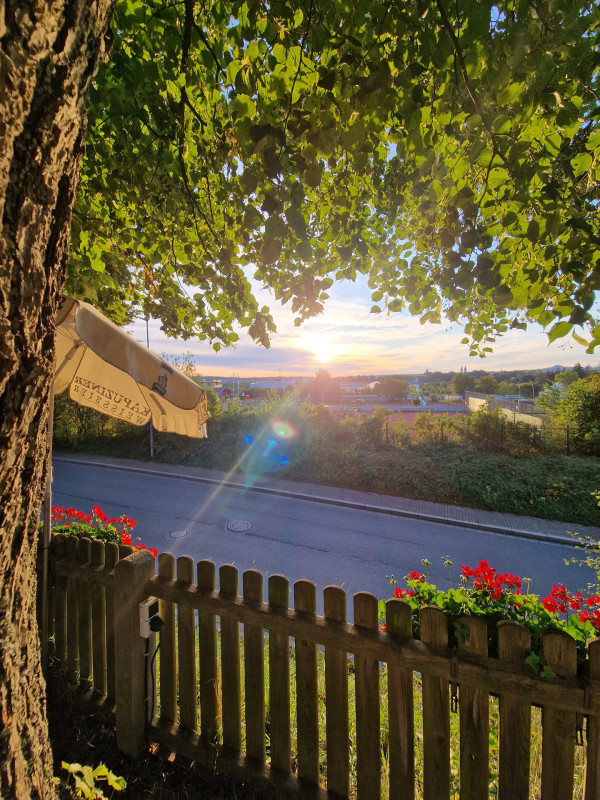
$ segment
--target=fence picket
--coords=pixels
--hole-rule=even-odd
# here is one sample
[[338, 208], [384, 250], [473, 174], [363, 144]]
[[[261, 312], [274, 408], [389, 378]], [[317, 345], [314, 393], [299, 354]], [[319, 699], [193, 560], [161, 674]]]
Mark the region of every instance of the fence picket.
[[[531, 729], [531, 703], [503, 693], [499, 701], [499, 800], [529, 800], [529, 777]], [[498, 625], [498, 644], [499, 658], [505, 661], [522, 664], [524, 659], [531, 650], [531, 634], [518, 623], [510, 621], [501, 621]]]
[[[450, 789], [450, 733], [449, 710], [449, 689], [447, 680], [424, 675], [422, 679], [423, 709], [423, 739], [424, 757], [423, 794], [424, 800], [448, 800]], [[426, 644], [436, 647], [446, 648], [448, 644], [448, 625], [446, 617], [441, 610], [431, 606], [424, 606], [420, 611], [420, 622], [421, 640]]]
[[[415, 800], [412, 670], [423, 672], [424, 800], [448, 799], [450, 789], [449, 682], [460, 682], [460, 795], [463, 800], [488, 796], [489, 691], [500, 696], [499, 800], [525, 800], [529, 795], [531, 702], [542, 706], [542, 759], [541, 800], [566, 800], [573, 795], [576, 725], [587, 715], [587, 754], [585, 800], [600, 798], [600, 755], [599, 724], [600, 638], [588, 643], [586, 673], [577, 679], [577, 644], [567, 635], [553, 631], [542, 637], [542, 655], [559, 680], [547, 681], [527, 673], [522, 663], [531, 646], [530, 634], [515, 622], [498, 624], [498, 660], [487, 657], [487, 624], [474, 616], [460, 620], [469, 635], [456, 654], [448, 650], [448, 618], [435, 606], [420, 609], [421, 643], [413, 643], [410, 607], [397, 598], [386, 602], [387, 636], [377, 633], [377, 600], [367, 592], [355, 595], [354, 626], [346, 625], [346, 594], [336, 586], [324, 590], [324, 618], [316, 617], [316, 588], [309, 580], [294, 584], [294, 610], [289, 609], [289, 583], [282, 575], [269, 580], [269, 607], [263, 603], [263, 578], [255, 569], [244, 573], [243, 603], [238, 596], [238, 572], [231, 564], [220, 568], [220, 592], [215, 592], [215, 565], [208, 560], [197, 564], [198, 586], [193, 585], [194, 563], [188, 556], [177, 560], [177, 582], [173, 555], [164, 552], [159, 558], [159, 575], [154, 577], [154, 561], [148, 553], [138, 553], [114, 569], [121, 556], [132, 550], [96, 541], [57, 536], [52, 544], [56, 598], [54, 609], [57, 653], [63, 650], [70, 681], [76, 681], [78, 658], [81, 676], [93, 675], [94, 691], [112, 693], [117, 705], [117, 745], [132, 757], [145, 746], [150, 705], [144, 682], [152, 679], [139, 628], [137, 602], [150, 594], [157, 594], [164, 622], [161, 659], [161, 718], [168, 724], [151, 728], [158, 740], [204, 763], [213, 758], [195, 738], [183, 736], [169, 724], [177, 721], [177, 654], [179, 659], [180, 728], [195, 731], [197, 698], [196, 657], [207, 686], [200, 688], [203, 744], [216, 738], [218, 717], [216, 613], [222, 621], [223, 757], [217, 764], [239, 777], [267, 781], [316, 797], [349, 798], [348, 652], [354, 653], [356, 712], [357, 800], [379, 800], [381, 770], [379, 689], [380, 661], [388, 662], [389, 771], [390, 800]], [[327, 792], [320, 790], [317, 645], [325, 645]], [[295, 640], [298, 749], [298, 776], [291, 777], [290, 716], [290, 637]], [[271, 749], [271, 775], [256, 766], [265, 761], [264, 629], [269, 629], [270, 717], [266, 730]], [[226, 750], [240, 752], [242, 739], [239, 624], [244, 623], [246, 760], [228, 758]], [[119, 620], [117, 691], [115, 699], [115, 618]], [[200, 608], [199, 656], [195, 644], [195, 607]], [[180, 633], [176, 650], [174, 635], [176, 608]]]
[[[569, 711], [558, 710], [548, 706], [542, 706], [542, 765], [541, 800], [570, 800], [573, 794], [574, 776], [574, 757], [576, 714]], [[576, 643], [569, 635], [558, 632], [551, 632], [544, 635], [542, 639], [542, 653], [548, 664], [557, 676], [564, 677], [575, 675], [577, 670], [577, 660]]]
[[[159, 614], [164, 624], [160, 633], [160, 695], [161, 699], [160, 710], [161, 721], [168, 723], [173, 723], [177, 721], [177, 664], [176, 641], [175, 604], [161, 598], [159, 602]], [[158, 576], [166, 580], [175, 580], [175, 556], [169, 552], [163, 552], [158, 557]]]
[[[217, 647], [216, 618], [214, 614], [199, 612], [199, 661], [200, 683], [201, 733], [206, 744], [216, 742], [219, 730], [218, 723], [217, 676]], [[215, 591], [216, 579], [216, 571], [215, 564], [209, 560], [201, 560], [197, 566], [197, 591], [209, 593]]]
[[[462, 683], [460, 689], [460, 800], [480, 800], [488, 795], [489, 769], [489, 694], [483, 690], [474, 688]], [[467, 634], [466, 640], [459, 644], [459, 651], [477, 655], [488, 656], [488, 631], [486, 621], [476, 617], [461, 617], [460, 624]]]
[[[316, 644], [305, 639], [295, 638], [296, 669], [297, 732], [298, 748], [298, 778], [319, 785], [319, 745], [317, 661]], [[294, 583], [294, 609], [309, 618], [314, 618], [316, 614], [316, 585], [308, 580], [299, 580]]]
[[[597, 800], [600, 796], [600, 729], [599, 720], [588, 716], [586, 725], [587, 757], [584, 799], [589, 800]], [[588, 642], [588, 659], [589, 679], [594, 680], [600, 679], [600, 637]]]
[[[246, 752], [248, 758], [264, 763], [265, 759], [265, 715], [264, 634], [262, 628], [244, 624], [245, 698]], [[263, 602], [263, 577], [261, 573], [255, 570], [248, 570], [243, 573], [243, 595], [245, 603], [252, 605]]]
[[[221, 617], [221, 661], [223, 746], [238, 753], [241, 749], [241, 698], [240, 675], [240, 646], [239, 623], [229, 618]], [[219, 569], [220, 595], [230, 598], [238, 597], [238, 569], [232, 565], [224, 565]]]
[[[269, 632], [269, 727], [272, 768], [286, 774], [290, 773], [291, 766], [290, 701], [290, 663], [289, 640], [287, 635]], [[289, 582], [283, 575], [271, 575], [268, 583], [269, 605], [275, 612], [289, 609]]]
[[[357, 766], [357, 800], [379, 800], [381, 791], [380, 722], [379, 691], [379, 663], [375, 660], [357, 654], [355, 658]], [[378, 628], [378, 602], [374, 595], [366, 592], [354, 594], [354, 623], [356, 627], [372, 631]]]
[[[79, 675], [78, 621], [78, 601], [79, 591], [77, 578], [69, 576], [67, 580], [66, 592], [67, 596], [67, 656], [66, 669], [68, 682], [73, 684], [77, 682]], [[74, 562], [78, 560], [79, 546], [79, 539], [74, 536], [68, 536], [66, 544], [66, 550], [67, 558]]]
[[[55, 636], [55, 655], [64, 667], [66, 664], [66, 650], [67, 646], [66, 635], [67, 616], [66, 605], [66, 577], [55, 573], [54, 604], [54, 616], [55, 620], [54, 624]], [[63, 534], [53, 535], [52, 542], [52, 555], [53, 567], [56, 560], [63, 557], [66, 551], [66, 541], [67, 537]]]
[[[197, 678], [195, 652], [195, 610], [191, 607], [180, 604], [177, 610], [178, 644], [180, 726], [188, 731], [196, 731], [196, 706]], [[188, 586], [194, 582], [194, 563], [192, 558], [188, 556], [180, 556], [177, 560], [177, 582]]]
[[[114, 701], [116, 696], [115, 657], [115, 617], [114, 586], [110, 582], [105, 589], [106, 617], [106, 646], [107, 660], [106, 665], [107, 697], [110, 701]], [[105, 546], [105, 570], [114, 572], [114, 568], [119, 559], [119, 549], [116, 543], [112, 542], [108, 542]]]
[[[91, 589], [90, 582], [85, 578], [78, 580], [78, 632], [80, 667], [80, 682], [88, 687], [92, 687], [92, 622], [91, 599]], [[86, 537], [80, 539], [78, 558], [80, 564], [87, 565], [91, 563], [91, 540]]]
[[[107, 691], [106, 680], [106, 637], [105, 633], [106, 619], [106, 610], [105, 591], [102, 583], [93, 583], [91, 587], [92, 635], [92, 662], [93, 684], [94, 691], [105, 696]], [[97, 569], [105, 567], [105, 543], [100, 540], [93, 540], [91, 546], [91, 562], [93, 567]]]
[[[327, 773], [327, 788], [334, 795], [344, 798], [349, 797], [349, 736], [348, 705], [348, 655], [332, 646], [325, 646], [326, 729]], [[338, 586], [327, 586], [324, 590], [324, 613], [326, 621], [333, 626], [346, 623], [346, 593]]]
[[[389, 730], [389, 800], [414, 800], [415, 795], [414, 752], [414, 713], [413, 690], [413, 672], [394, 665], [388, 665], [388, 708]], [[386, 632], [396, 641], [412, 637], [412, 613], [409, 604], [402, 600], [394, 598], [386, 602]]]

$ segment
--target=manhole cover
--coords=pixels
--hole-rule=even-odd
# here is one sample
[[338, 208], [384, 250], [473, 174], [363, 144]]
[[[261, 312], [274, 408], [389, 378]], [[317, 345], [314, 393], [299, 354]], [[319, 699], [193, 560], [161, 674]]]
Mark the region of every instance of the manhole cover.
[[248, 521], [233, 521], [226, 524], [225, 528], [230, 531], [237, 532], [242, 532], [250, 530], [253, 526], [253, 523]]
[[191, 531], [188, 529], [178, 529], [180, 530], [175, 530], [166, 534], [166, 538], [173, 539], [181, 539], [186, 537], [190, 535]]

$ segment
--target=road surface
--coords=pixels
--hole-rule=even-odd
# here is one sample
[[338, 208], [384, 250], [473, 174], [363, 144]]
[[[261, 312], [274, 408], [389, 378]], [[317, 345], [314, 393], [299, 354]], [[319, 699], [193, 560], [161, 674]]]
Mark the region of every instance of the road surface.
[[322, 612], [322, 589], [329, 584], [341, 585], [349, 594], [368, 590], [380, 598], [391, 597], [389, 574], [400, 578], [413, 569], [422, 570], [421, 559], [430, 559], [429, 578], [441, 588], [450, 587], [449, 572], [441, 561], [448, 555], [454, 564], [451, 574], [456, 585], [462, 563], [474, 566], [484, 558], [498, 570], [532, 578], [531, 590], [546, 595], [555, 583], [564, 583], [571, 589], [584, 589], [594, 575], [590, 569], [564, 565], [565, 560], [578, 554], [572, 547], [487, 531], [317, 502], [256, 492], [251, 489], [236, 489], [173, 477], [54, 460], [53, 504], [88, 511], [97, 503], [110, 517], [126, 514], [138, 521], [134, 533], [148, 546], [197, 559], [211, 559], [218, 566], [233, 562], [241, 571], [253, 567], [267, 576], [279, 572], [292, 582], [303, 577], [316, 583], [319, 608]]

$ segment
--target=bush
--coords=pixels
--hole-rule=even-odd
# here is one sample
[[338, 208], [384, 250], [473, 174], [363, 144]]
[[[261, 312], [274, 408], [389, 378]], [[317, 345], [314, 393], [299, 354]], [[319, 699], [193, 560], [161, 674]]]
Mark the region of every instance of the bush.
[[[327, 407], [300, 401], [292, 394], [269, 393], [263, 405], [249, 408], [231, 402], [217, 420], [209, 420], [209, 439], [191, 440], [174, 434], [154, 433], [155, 460], [164, 462], [193, 465], [226, 471], [236, 470], [256, 475], [277, 473], [295, 478], [408, 497], [592, 525], [600, 523], [600, 512], [590, 495], [598, 486], [598, 462], [591, 457], [539, 455], [534, 452], [530, 427], [499, 418], [498, 412], [481, 411], [470, 417], [420, 413], [411, 429], [402, 421], [389, 425], [386, 413], [348, 416]], [[148, 459], [148, 428], [138, 429], [109, 419], [104, 435], [98, 435], [93, 416], [85, 434], [78, 433], [76, 407], [68, 410], [73, 440], [57, 439], [56, 445], [123, 457]], [[481, 449], [486, 437], [498, 436], [498, 429], [517, 457], [499, 451], [490, 442]]]

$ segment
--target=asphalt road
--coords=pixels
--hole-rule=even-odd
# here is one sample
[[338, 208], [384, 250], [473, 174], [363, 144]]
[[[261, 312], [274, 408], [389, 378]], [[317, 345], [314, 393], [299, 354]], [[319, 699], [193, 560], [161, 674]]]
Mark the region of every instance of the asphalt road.
[[322, 589], [329, 584], [341, 585], [349, 594], [368, 590], [380, 598], [392, 596], [387, 575], [402, 576], [414, 569], [422, 570], [421, 558], [430, 559], [429, 578], [440, 587], [450, 587], [448, 570], [441, 561], [448, 555], [454, 564], [451, 577], [457, 582], [462, 564], [476, 565], [483, 558], [498, 570], [532, 578], [531, 590], [546, 595], [555, 583], [563, 583], [572, 589], [583, 589], [594, 576], [590, 569], [564, 565], [565, 560], [578, 554], [572, 547], [492, 532], [344, 507], [325, 503], [253, 492], [251, 488], [237, 489], [181, 479], [54, 460], [53, 505], [72, 506], [87, 512], [97, 503], [109, 516], [126, 514], [138, 521], [134, 533], [148, 546], [197, 559], [212, 559], [217, 566], [233, 562], [241, 571], [252, 567], [267, 576], [279, 572], [292, 582], [303, 577], [316, 583], [319, 612], [322, 608]]

